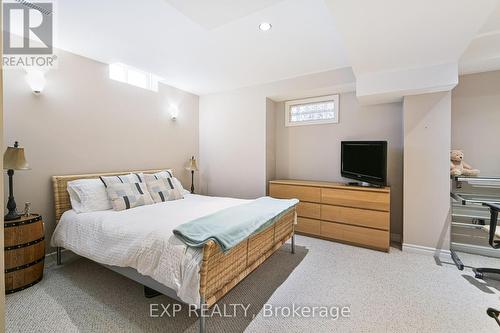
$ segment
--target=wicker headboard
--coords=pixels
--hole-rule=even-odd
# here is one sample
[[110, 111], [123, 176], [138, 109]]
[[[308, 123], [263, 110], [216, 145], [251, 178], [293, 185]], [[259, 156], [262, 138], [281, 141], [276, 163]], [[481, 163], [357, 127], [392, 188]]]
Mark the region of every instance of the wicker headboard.
[[161, 171], [166, 169], [159, 169], [155, 170], [140, 170], [117, 172], [110, 173], [90, 174], [74, 175], [54, 176], [52, 177], [53, 185], [54, 196], [55, 210], [55, 215], [56, 223], [58, 223], [61, 217], [64, 212], [71, 209], [71, 205], [69, 195], [67, 191], [67, 183], [72, 180], [97, 178], [100, 176], [110, 176], [121, 175], [131, 173], [153, 173]]

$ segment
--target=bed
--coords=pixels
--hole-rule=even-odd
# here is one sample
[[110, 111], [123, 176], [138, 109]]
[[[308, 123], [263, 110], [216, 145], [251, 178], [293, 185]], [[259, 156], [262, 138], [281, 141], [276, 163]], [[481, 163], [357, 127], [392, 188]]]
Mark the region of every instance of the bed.
[[[167, 296], [189, 304], [199, 304], [199, 309], [212, 306], [261, 264], [288, 240], [292, 239], [292, 253], [294, 253], [294, 224], [296, 220], [295, 207], [291, 207], [266, 228], [242, 241], [224, 254], [217, 243], [211, 240], [200, 249], [188, 248], [170, 232], [175, 225], [215, 211], [245, 203], [248, 200], [209, 197], [191, 194], [186, 194], [185, 199], [136, 208], [121, 212], [107, 211], [77, 214], [72, 211], [67, 186], [67, 182], [78, 179], [86, 179], [125, 174], [131, 172], [154, 173], [162, 170], [147, 170], [110, 173], [58, 176], [53, 176], [53, 183], [56, 221], [57, 225], [53, 238], [53, 245], [57, 246], [57, 262], [61, 265], [61, 248], [66, 248], [82, 256], [90, 259]], [[200, 331], [205, 332], [205, 317], [200, 315]], [[174, 270], [164, 275], [164, 266], [174, 266]], [[143, 217], [147, 224], [132, 223]], [[145, 250], [159, 247], [155, 254]], [[179, 262], [184, 264], [179, 272]], [[87, 238], [78, 240], [82, 234]], [[148, 266], [147, 260], [155, 263]]]

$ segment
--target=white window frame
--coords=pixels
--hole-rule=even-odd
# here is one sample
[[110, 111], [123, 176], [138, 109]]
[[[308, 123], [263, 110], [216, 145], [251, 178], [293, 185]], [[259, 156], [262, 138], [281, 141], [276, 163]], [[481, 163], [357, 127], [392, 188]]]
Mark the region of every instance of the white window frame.
[[[285, 127], [301, 126], [306, 125], [328, 124], [337, 123], [339, 122], [339, 94], [334, 94], [332, 95], [322, 96], [290, 101], [285, 102]], [[316, 103], [320, 102], [334, 102], [334, 110], [336, 113], [335, 119], [316, 120], [312, 121], [292, 122], [290, 119], [290, 108], [295, 105], [307, 104]]]
[[[153, 74], [141, 70], [127, 65], [122, 63], [113, 63], [109, 65], [109, 78], [118, 82], [125, 83], [138, 88], [149, 90], [154, 92], [158, 92], [158, 83], [161, 79]], [[129, 77], [129, 71], [134, 71], [141, 74], [145, 75], [146, 81], [146, 86], [144, 87], [130, 82]], [[124, 72], [124, 76], [123, 80], [115, 78], [111, 76], [112, 68], [116, 66], [121, 68]]]

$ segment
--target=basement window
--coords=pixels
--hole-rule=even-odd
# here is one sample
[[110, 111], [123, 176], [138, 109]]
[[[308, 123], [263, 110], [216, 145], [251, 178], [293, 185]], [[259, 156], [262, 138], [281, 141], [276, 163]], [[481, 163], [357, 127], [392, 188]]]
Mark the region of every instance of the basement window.
[[285, 126], [295, 126], [306, 125], [321, 124], [338, 123], [339, 107], [339, 94], [317, 97], [298, 100], [288, 101], [285, 104]]
[[133, 68], [124, 64], [120, 63], [114, 63], [109, 65], [109, 77], [114, 80], [129, 84], [138, 87], [156, 92], [158, 91], [158, 83], [160, 80], [160, 78], [153, 74]]

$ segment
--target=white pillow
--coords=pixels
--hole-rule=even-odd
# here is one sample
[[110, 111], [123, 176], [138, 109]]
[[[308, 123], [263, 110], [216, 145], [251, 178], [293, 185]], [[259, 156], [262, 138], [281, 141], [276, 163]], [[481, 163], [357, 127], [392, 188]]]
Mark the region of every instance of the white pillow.
[[103, 183], [100, 179], [81, 179], [68, 182], [67, 185], [67, 190], [69, 194], [72, 207], [75, 212], [79, 213], [108, 210], [112, 208], [112, 206]]
[[184, 189], [182, 184], [177, 178], [173, 177], [174, 183], [174, 185], [177, 189], [178, 187], [183, 195], [190, 194], [191, 192], [185, 189]]

